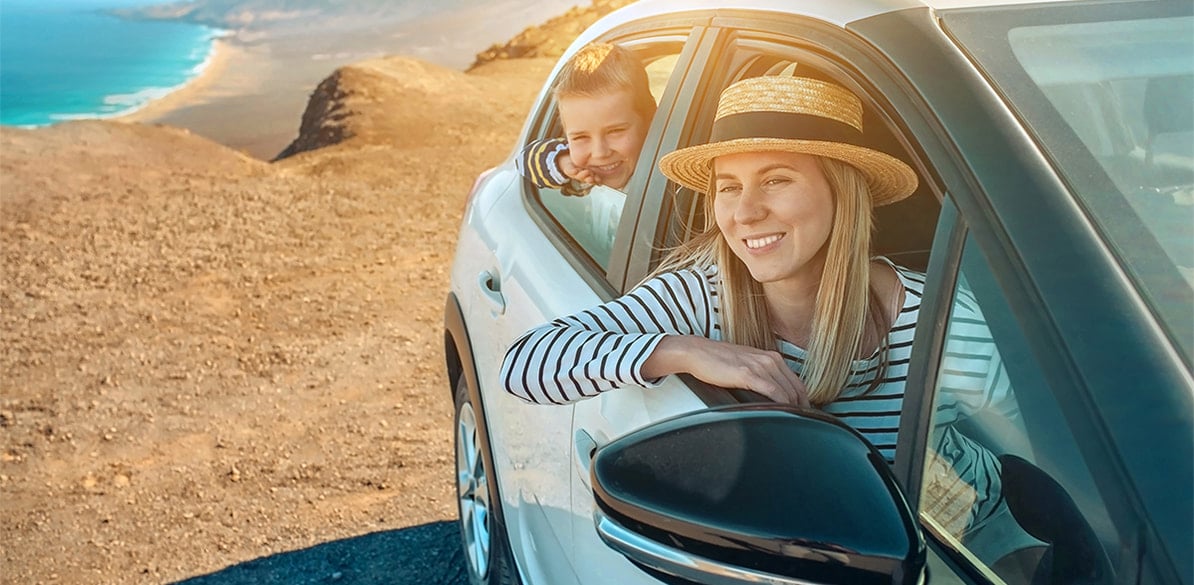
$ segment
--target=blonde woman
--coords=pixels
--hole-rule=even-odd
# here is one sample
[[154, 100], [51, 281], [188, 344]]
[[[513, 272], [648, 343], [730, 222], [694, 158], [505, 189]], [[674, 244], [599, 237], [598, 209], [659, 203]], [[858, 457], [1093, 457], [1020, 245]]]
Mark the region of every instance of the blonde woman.
[[[836, 85], [806, 78], [771, 76], [742, 80], [723, 91], [709, 143], [672, 152], [659, 163], [664, 173], [679, 184], [708, 194], [703, 200], [710, 223], [704, 233], [672, 253], [650, 279], [620, 299], [534, 329], [511, 345], [503, 364], [502, 377], [508, 391], [525, 400], [547, 404], [573, 401], [628, 384], [650, 387], [669, 374], [686, 373], [715, 386], [749, 390], [778, 402], [820, 408], [838, 415], [864, 433], [889, 459], [893, 454], [907, 361], [924, 277], [869, 255], [873, 207], [899, 201], [914, 192], [918, 181], [910, 167], [892, 156], [862, 146], [861, 103], [852, 93]], [[866, 394], [867, 401], [849, 401]]]

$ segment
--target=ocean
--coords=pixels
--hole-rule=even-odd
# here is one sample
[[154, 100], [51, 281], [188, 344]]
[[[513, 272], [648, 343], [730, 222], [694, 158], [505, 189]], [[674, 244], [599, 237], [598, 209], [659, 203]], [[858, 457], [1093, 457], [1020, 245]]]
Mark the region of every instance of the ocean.
[[161, 0], [0, 0], [0, 125], [35, 127], [72, 119], [113, 117], [133, 111], [152, 100], [170, 93], [200, 73], [210, 60], [214, 39], [224, 33], [217, 29], [185, 23], [127, 21], [101, 13], [103, 9], [157, 3]]

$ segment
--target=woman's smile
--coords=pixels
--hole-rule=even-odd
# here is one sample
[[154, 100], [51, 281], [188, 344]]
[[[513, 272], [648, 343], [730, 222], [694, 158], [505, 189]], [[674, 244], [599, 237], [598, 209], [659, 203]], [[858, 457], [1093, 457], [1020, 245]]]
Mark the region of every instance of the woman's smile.
[[779, 243], [786, 235], [781, 233], [779, 234], [773, 234], [755, 237], [748, 237], [743, 240], [747, 248], [753, 253], [764, 253], [778, 247]]

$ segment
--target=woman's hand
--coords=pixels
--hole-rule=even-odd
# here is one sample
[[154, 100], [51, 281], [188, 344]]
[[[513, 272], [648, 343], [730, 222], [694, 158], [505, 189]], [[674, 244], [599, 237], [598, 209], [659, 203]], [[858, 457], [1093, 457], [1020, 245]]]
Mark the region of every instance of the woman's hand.
[[667, 335], [643, 364], [642, 375], [647, 378], [655, 378], [678, 373], [688, 373], [702, 381], [716, 386], [753, 391], [776, 402], [804, 407], [810, 406], [806, 388], [802, 380], [790, 369], [781, 355], [775, 351], [765, 351], [745, 346], [694, 336]]

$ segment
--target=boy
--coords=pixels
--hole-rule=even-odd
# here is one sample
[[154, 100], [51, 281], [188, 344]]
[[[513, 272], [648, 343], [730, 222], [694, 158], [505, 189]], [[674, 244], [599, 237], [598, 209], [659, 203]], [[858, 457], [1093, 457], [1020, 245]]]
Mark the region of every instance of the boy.
[[589, 186], [600, 184], [621, 190], [628, 183], [638, 161], [638, 157], [656, 106], [642, 62], [624, 47], [608, 43], [593, 43], [579, 50], [564, 66], [552, 90], [565, 137], [532, 142], [522, 152], [517, 162], [518, 171], [539, 187], [560, 189], [567, 195], [583, 195]]

